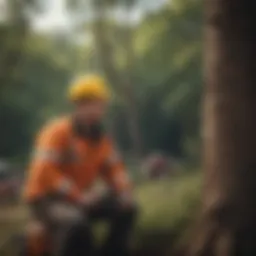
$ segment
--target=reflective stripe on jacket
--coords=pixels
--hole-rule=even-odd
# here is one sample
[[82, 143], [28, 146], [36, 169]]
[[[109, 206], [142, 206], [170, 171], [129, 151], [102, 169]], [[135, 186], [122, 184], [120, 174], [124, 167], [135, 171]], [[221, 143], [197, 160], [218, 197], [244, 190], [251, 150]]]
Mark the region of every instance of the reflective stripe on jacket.
[[123, 166], [122, 162], [114, 148], [110, 139], [105, 137], [97, 144], [92, 144], [88, 141], [74, 136], [71, 127], [72, 127], [70, 118], [63, 118], [55, 121], [47, 125], [40, 131], [36, 141], [33, 155], [30, 166], [27, 180], [25, 184], [25, 199], [29, 200], [33, 200], [37, 198], [56, 191], [66, 194], [73, 199], [78, 198], [83, 190], [93, 185], [97, 178], [102, 178], [118, 193], [130, 188], [130, 182]]

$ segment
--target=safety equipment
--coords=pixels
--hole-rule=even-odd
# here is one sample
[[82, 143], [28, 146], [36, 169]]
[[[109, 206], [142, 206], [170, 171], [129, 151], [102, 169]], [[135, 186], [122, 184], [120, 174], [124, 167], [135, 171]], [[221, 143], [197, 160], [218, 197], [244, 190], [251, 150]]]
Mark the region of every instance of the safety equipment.
[[[83, 191], [91, 187], [98, 178], [105, 180], [117, 194], [131, 189], [131, 183], [126, 176], [126, 171], [122, 162], [118, 155], [111, 139], [105, 134], [95, 150], [95, 144], [86, 139], [79, 137], [74, 137], [72, 127], [72, 118], [61, 118], [46, 125], [38, 134], [35, 147], [40, 154], [36, 155], [31, 161], [28, 178], [25, 184], [25, 200], [31, 202], [50, 194], [57, 192], [57, 194], [62, 193], [66, 197], [74, 201], [80, 200]], [[72, 157], [70, 160], [69, 153]]]
[[74, 102], [77, 101], [85, 99], [98, 99], [106, 101], [110, 99], [110, 94], [105, 81], [104, 80], [104, 79], [99, 76], [95, 75], [86, 75], [88, 76], [83, 76], [76, 79], [71, 85], [69, 91], [69, 99]]

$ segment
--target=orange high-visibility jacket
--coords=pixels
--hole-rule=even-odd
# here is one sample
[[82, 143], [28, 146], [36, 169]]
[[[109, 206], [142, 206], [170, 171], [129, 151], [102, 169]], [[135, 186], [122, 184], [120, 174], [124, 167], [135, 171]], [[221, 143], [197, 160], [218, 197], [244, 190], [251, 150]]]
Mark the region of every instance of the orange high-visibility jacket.
[[32, 201], [51, 193], [58, 192], [64, 193], [69, 197], [73, 199], [80, 197], [82, 192], [86, 189], [88, 189], [93, 185], [97, 178], [103, 178], [115, 191], [119, 193], [130, 188], [130, 183], [122, 163], [109, 138], [105, 137], [97, 144], [93, 144], [86, 140], [75, 136], [72, 131], [72, 127], [70, 118], [63, 118], [52, 122], [45, 127], [40, 131], [36, 141], [35, 150], [30, 167], [27, 180], [25, 184], [25, 200]]

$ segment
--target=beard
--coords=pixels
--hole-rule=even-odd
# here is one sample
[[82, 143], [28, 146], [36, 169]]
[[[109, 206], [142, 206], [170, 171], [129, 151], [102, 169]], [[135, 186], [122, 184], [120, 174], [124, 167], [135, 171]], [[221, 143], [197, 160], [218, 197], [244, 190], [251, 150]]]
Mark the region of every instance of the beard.
[[99, 142], [102, 138], [104, 134], [104, 131], [103, 126], [101, 122], [96, 122], [89, 124], [87, 124], [75, 119], [73, 119], [73, 130], [75, 134], [76, 135], [82, 138], [87, 139], [93, 142]]

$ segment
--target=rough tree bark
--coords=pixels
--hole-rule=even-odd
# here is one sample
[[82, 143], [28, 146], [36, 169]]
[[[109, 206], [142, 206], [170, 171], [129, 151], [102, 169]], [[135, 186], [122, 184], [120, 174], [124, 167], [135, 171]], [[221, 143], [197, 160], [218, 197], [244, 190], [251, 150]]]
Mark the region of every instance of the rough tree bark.
[[193, 256], [251, 256], [256, 255], [256, 201], [254, 197], [256, 193], [256, 114], [256, 29], [255, 25], [256, 9], [256, 2], [252, 0], [206, 0], [205, 10], [206, 18], [206, 28], [205, 69], [206, 81], [204, 105], [204, 165], [205, 173], [202, 215], [196, 229], [195, 235], [192, 240], [186, 255]]

